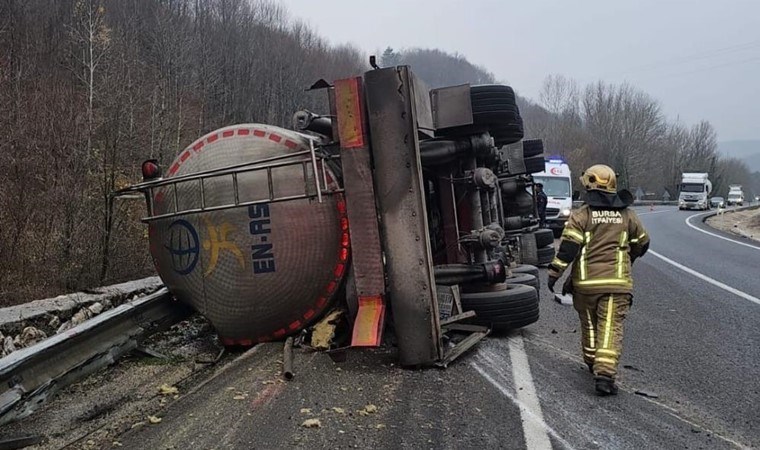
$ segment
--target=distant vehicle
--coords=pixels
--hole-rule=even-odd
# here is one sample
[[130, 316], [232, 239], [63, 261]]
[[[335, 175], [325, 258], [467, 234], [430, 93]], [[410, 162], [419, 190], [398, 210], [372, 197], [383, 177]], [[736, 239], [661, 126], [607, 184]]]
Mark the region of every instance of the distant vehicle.
[[678, 202], [679, 210], [690, 209], [708, 210], [710, 207], [708, 197], [712, 190], [712, 186], [707, 173], [683, 173], [680, 188], [679, 198]]
[[547, 227], [553, 230], [555, 237], [560, 236], [573, 206], [571, 175], [569, 165], [562, 159], [558, 157], [553, 157], [546, 160], [544, 172], [537, 173], [533, 175], [535, 183], [541, 183], [548, 199], [546, 211], [546, 219]]
[[744, 194], [741, 185], [729, 185], [729, 190], [728, 197], [726, 203], [729, 206], [736, 205], [743, 206], [744, 198]]
[[725, 208], [726, 204], [724, 198], [719, 196], [715, 196], [710, 199], [710, 206], [712, 207], [721, 208]]
[[754, 200], [756, 201], [754, 202], [760, 202], [760, 195], [756, 196], [755, 196]]

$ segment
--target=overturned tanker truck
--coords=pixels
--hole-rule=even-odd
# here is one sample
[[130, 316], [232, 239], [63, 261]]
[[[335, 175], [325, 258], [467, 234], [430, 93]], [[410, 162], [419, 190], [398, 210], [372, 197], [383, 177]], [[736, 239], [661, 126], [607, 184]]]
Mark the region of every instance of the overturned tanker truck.
[[[240, 124], [216, 130], [196, 140], [177, 156], [164, 174], [155, 159], [143, 163], [143, 182], [120, 191], [116, 195], [143, 192], [147, 200], [150, 251], [158, 274], [177, 299], [192, 306], [211, 321], [225, 346], [247, 346], [300, 333], [342, 301], [353, 325], [350, 346], [380, 346], [386, 322], [392, 322], [402, 366], [445, 365], [491, 331], [522, 327], [539, 319], [536, 274], [536, 268], [522, 263], [547, 264], [553, 255], [550, 241], [537, 227], [530, 174], [543, 170], [542, 142], [523, 140], [523, 126], [511, 87], [500, 85], [463, 85], [430, 90], [405, 66], [371, 70], [362, 76], [328, 83], [322, 79], [311, 88], [326, 91], [331, 111], [323, 117], [304, 110], [294, 114], [294, 131], [261, 124]], [[444, 346], [443, 335], [450, 331], [470, 333], [455, 346]]]

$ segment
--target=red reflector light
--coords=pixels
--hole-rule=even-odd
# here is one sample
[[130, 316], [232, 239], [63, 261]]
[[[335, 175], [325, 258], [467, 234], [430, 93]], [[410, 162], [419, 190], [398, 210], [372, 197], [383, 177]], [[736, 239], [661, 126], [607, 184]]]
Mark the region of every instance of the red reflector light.
[[146, 181], [161, 177], [161, 170], [157, 160], [152, 159], [146, 161], [142, 163], [142, 172], [143, 180]]

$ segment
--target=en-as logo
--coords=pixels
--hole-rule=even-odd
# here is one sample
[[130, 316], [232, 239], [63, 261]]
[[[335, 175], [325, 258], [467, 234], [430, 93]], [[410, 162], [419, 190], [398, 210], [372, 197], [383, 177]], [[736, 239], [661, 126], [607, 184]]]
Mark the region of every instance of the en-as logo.
[[231, 224], [225, 222], [218, 226], [212, 224], [208, 218], [203, 217], [205, 223], [208, 235], [208, 239], [203, 239], [203, 249], [209, 252], [209, 261], [204, 274], [205, 277], [211, 275], [215, 270], [222, 252], [226, 251], [232, 254], [237, 260], [242, 269], [246, 268], [245, 258], [242, 252], [234, 242], [229, 239], [228, 235], [235, 230]]
[[180, 219], [173, 222], [169, 227], [169, 241], [164, 246], [169, 252], [171, 256], [172, 269], [179, 275], [187, 275], [193, 271], [198, 261], [199, 255], [199, 241], [197, 232], [193, 226], [186, 220]]
[[261, 204], [259, 205], [251, 205], [248, 209], [250, 234], [253, 239], [251, 250], [252, 267], [254, 274], [267, 273], [276, 272], [276, 267], [274, 249], [273, 243], [271, 241], [271, 224], [270, 209], [268, 204]]
[[557, 167], [553, 167], [550, 169], [550, 173], [554, 175], [561, 175], [562, 173], [562, 169]]

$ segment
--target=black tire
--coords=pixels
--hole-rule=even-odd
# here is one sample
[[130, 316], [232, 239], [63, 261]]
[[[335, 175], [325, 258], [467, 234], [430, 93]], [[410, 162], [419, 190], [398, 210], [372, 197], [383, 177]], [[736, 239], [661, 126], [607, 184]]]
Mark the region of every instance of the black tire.
[[519, 109], [515, 103], [514, 99], [507, 97], [496, 97], [488, 96], [490, 97], [472, 98], [471, 101], [473, 109], [474, 110], [481, 107], [488, 106], [500, 105], [517, 108]]
[[543, 141], [540, 139], [524, 139], [522, 143], [523, 149], [523, 154], [524, 158], [528, 158], [534, 156], [541, 155], [544, 151]]
[[518, 142], [524, 137], [524, 133], [522, 123], [510, 125], [490, 129], [490, 133], [493, 138], [496, 147], [500, 147]]
[[554, 243], [554, 233], [549, 229], [538, 229], [534, 234], [536, 240], [536, 244], [538, 248], [545, 247]]
[[462, 292], [460, 297], [463, 309], [475, 311], [477, 315], [476, 320], [484, 320], [493, 315], [501, 316], [510, 314], [512, 312], [522, 312], [535, 306], [536, 298], [536, 294], [535, 289], [529, 286], [517, 284], [507, 284], [507, 289], [498, 291], [480, 292]]
[[541, 266], [548, 265], [553, 259], [555, 255], [555, 250], [553, 245], [542, 247], [537, 249], [537, 255], [538, 265]]
[[527, 264], [521, 264], [516, 267], [510, 269], [513, 274], [519, 274], [526, 273], [534, 276], [538, 279], [539, 273], [539, 269], [535, 266]]
[[536, 276], [527, 273], [517, 274], [513, 273], [513, 275], [505, 280], [506, 283], [511, 284], [518, 284], [530, 286], [535, 289], [539, 289], [538, 280]]
[[473, 104], [472, 107], [473, 114], [489, 113], [494, 112], [501, 112], [505, 113], [510, 114], [515, 118], [519, 116], [519, 110], [517, 106], [513, 104], [501, 102], [502, 103], [484, 104]]
[[489, 326], [496, 332], [504, 332], [525, 326], [537, 321], [539, 317], [539, 297], [536, 288], [524, 285], [507, 285], [507, 290], [494, 292], [474, 293], [461, 293], [461, 299], [464, 310], [472, 310], [477, 314], [476, 318], [472, 319], [472, 323]]
[[513, 124], [520, 124], [522, 120], [521, 117], [512, 111], [502, 110], [497, 111], [481, 112], [473, 112], [473, 123], [476, 124], [487, 125], [491, 126], [495, 129], [497, 129], [501, 126], [507, 126]]
[[515, 96], [514, 90], [509, 86], [505, 85], [491, 84], [486, 84], [482, 85], [474, 85], [470, 87], [471, 96], [475, 96], [487, 94], [492, 94], [510, 96], [514, 98]]
[[542, 172], [545, 170], [545, 161], [543, 156], [532, 156], [534, 157], [525, 158], [524, 160], [526, 172], [530, 174]]

